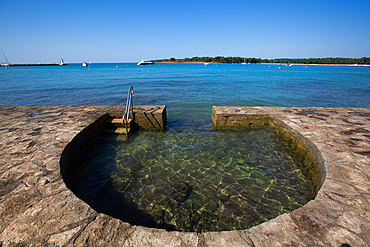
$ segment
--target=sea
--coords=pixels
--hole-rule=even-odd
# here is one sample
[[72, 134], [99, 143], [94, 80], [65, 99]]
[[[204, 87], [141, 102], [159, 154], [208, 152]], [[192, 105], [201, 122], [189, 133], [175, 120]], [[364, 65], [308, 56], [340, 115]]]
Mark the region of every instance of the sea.
[[133, 105], [166, 105], [168, 123], [164, 132], [141, 131], [130, 133], [128, 138], [124, 135], [101, 135], [91, 145], [88, 151], [82, 153], [76, 171], [69, 174], [71, 181], [67, 186], [79, 197], [97, 211], [133, 224], [179, 231], [201, 232], [245, 229], [299, 208], [316, 196], [310, 178], [295, 160], [294, 156], [271, 128], [263, 127], [234, 130], [213, 130], [211, 124], [211, 106], [349, 107], [370, 107], [370, 68], [357, 66], [273, 65], [210, 64], [180, 64], [160, 63], [149, 66], [138, 66], [133, 63], [92, 64], [85, 68], [78, 64], [70, 64], [66, 66], [45, 66], [0, 68], [0, 105], [20, 106], [125, 105], [129, 88], [134, 87]]
[[63, 66], [36, 66], [0, 68], [0, 105], [15, 106], [45, 106], [92, 105], [125, 105], [130, 85], [134, 87], [133, 101], [134, 105], [166, 105], [168, 120], [210, 120], [212, 106], [263, 106], [298, 107], [370, 107], [370, 68], [365, 66], [339, 66], [295, 65], [291, 66], [260, 64], [211, 64], [157, 63], [153, 65], [138, 66], [134, 63], [93, 63], [88, 67], [82, 67], [80, 63]]

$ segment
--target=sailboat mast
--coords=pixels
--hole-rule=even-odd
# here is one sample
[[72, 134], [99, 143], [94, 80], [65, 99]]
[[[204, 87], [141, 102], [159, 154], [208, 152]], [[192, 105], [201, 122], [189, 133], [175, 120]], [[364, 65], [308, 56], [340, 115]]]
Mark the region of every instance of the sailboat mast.
[[3, 49], [0, 49], [5, 60], [6, 64], [10, 65], [9, 64], [9, 62], [6, 57], [2, 50]]
[[81, 45], [82, 51], [84, 62], [85, 64], [85, 57], [82, 44]]

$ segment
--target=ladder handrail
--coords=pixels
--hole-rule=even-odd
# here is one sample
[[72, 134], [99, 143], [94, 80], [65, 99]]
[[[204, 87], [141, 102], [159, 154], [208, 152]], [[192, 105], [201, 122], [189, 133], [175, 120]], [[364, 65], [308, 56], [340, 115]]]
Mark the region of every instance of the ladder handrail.
[[133, 106], [132, 101], [133, 87], [131, 86], [130, 85], [127, 99], [125, 112], [122, 119], [125, 124], [126, 130], [126, 136], [128, 136], [128, 124], [130, 112], [130, 110], [133, 117]]

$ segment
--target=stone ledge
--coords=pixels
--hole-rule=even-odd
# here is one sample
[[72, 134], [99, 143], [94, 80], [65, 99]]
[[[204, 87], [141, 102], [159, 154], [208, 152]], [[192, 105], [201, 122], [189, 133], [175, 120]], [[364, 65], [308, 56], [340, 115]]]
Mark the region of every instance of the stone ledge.
[[267, 115], [279, 120], [306, 138], [316, 146], [321, 154], [326, 170], [326, 178], [316, 198], [301, 208], [246, 230], [240, 231], [197, 233], [168, 232], [161, 230], [135, 226], [96, 212], [67, 189], [61, 177], [59, 163], [62, 152], [73, 137], [107, 112], [115, 110], [120, 111], [120, 106], [68, 106], [64, 107], [22, 106], [18, 107], [0, 106], [0, 198], [0, 245], [7, 246], [21, 245], [26, 246], [42, 246], [46, 245], [67, 246], [227, 246], [339, 246], [346, 243], [352, 246], [368, 246], [370, 239], [370, 108], [345, 108], [295, 107], [289, 108], [267, 107], [216, 107], [220, 111], [242, 117], [247, 114]]
[[271, 114], [262, 114], [248, 111], [244, 108], [238, 107], [233, 108], [227, 107], [221, 107], [213, 106], [211, 118], [213, 127], [217, 129], [228, 128], [246, 128], [260, 126], [269, 126], [274, 129], [277, 134], [288, 144], [290, 148], [295, 154], [297, 164], [299, 164], [309, 171], [312, 184], [316, 193], [317, 193], [325, 179], [326, 173], [325, 165], [320, 152], [314, 144], [291, 127], [284, 122], [276, 118]]
[[[164, 105], [148, 106], [150, 105], [142, 105], [138, 106], [133, 106], [134, 120], [135, 126], [142, 129], [151, 130], [162, 130], [165, 128], [167, 119], [166, 114], [166, 106]], [[109, 115], [115, 118], [122, 118], [123, 114], [124, 114], [125, 108], [117, 109], [115, 106], [115, 109], [108, 109]]]

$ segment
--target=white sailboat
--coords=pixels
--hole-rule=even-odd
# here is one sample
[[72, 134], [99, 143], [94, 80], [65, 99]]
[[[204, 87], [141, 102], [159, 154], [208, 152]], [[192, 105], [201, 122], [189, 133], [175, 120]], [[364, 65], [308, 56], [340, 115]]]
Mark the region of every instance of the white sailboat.
[[90, 66], [86, 63], [85, 58], [85, 57], [82, 44], [81, 45], [82, 53], [84, 62], [82, 64], [83, 67], [87, 67]]
[[241, 64], [245, 65], [248, 63], [245, 62], [245, 58], [244, 57], [244, 62]]
[[0, 49], [3, 56], [5, 60], [5, 63], [1, 63], [0, 65], [6, 67], [6, 69], [9, 65], [9, 62], [6, 57], [2, 50], [3, 49]]

